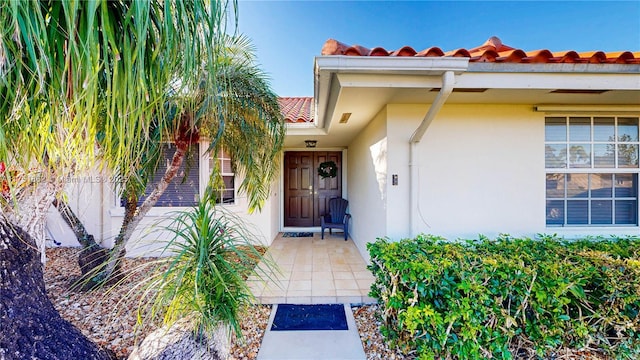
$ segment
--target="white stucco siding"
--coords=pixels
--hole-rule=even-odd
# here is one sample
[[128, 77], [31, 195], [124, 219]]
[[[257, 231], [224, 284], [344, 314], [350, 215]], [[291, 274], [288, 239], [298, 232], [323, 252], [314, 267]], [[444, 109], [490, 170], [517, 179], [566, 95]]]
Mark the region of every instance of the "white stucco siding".
[[[64, 180], [68, 183], [65, 188], [66, 198], [68, 204], [83, 223], [89, 234], [93, 234], [98, 242], [103, 238], [103, 233], [102, 188], [110, 179], [100, 175], [97, 171], [86, 175], [70, 177]], [[48, 212], [45, 237], [49, 240], [46, 245], [51, 246], [80, 246], [73, 232], [64, 221], [56, 208], [52, 205]]]
[[[269, 229], [265, 229], [267, 237], [268, 243], [270, 245], [278, 234], [280, 229], [280, 221], [282, 214], [280, 206], [282, 202], [281, 198], [282, 194], [280, 191], [280, 184], [277, 180], [272, 182], [271, 191], [271, 195], [269, 201], [265, 205], [265, 209], [269, 209], [270, 215], [269, 217], [270, 221], [269, 225]], [[282, 175], [278, 175], [277, 178], [280, 179]]]
[[[72, 209], [81, 220], [90, 234], [94, 235], [97, 242], [107, 247], [112, 247], [116, 236], [119, 232], [124, 216], [124, 210], [118, 203], [116, 193], [116, 185], [108, 176], [100, 175], [98, 171], [91, 174], [70, 178], [66, 191], [68, 202]], [[177, 211], [189, 208], [156, 207], [151, 209], [142, 221], [127, 245], [127, 256], [156, 256], [160, 254], [167, 241], [173, 237], [172, 233], [162, 229], [168, 226]], [[256, 236], [255, 242], [269, 246], [279, 231], [279, 206], [278, 181], [273, 181], [271, 188], [271, 194], [265, 203], [261, 211], [256, 211], [252, 214], [248, 214], [248, 200], [245, 194], [239, 194], [236, 189], [236, 200], [234, 205], [219, 205], [232, 212], [241, 218]], [[76, 246], [80, 245], [69, 227], [63, 220], [55, 207], [50, 207], [47, 222], [47, 238], [56, 242], [48, 241], [47, 246]], [[235, 180], [236, 188], [241, 184], [243, 176], [237, 175]], [[201, 183], [208, 181], [208, 174], [201, 174], [200, 179]], [[205, 187], [201, 186], [201, 193]]]
[[[388, 236], [393, 239], [400, 239], [409, 237], [411, 232], [410, 219], [411, 214], [410, 207], [411, 185], [410, 162], [410, 138], [428, 110], [428, 106], [397, 105], [392, 104], [387, 106], [387, 127], [389, 148], [388, 155], [389, 171], [388, 190], [389, 194], [387, 206], [390, 210], [387, 215], [388, 227]], [[393, 175], [397, 175], [398, 180], [397, 185], [393, 185]]]
[[[414, 213], [414, 221], [419, 232], [431, 233], [451, 238], [476, 236], [482, 234], [492, 237], [500, 233], [507, 233], [518, 236], [529, 236], [545, 231], [544, 144], [544, 114], [536, 113], [530, 105], [520, 105], [446, 104], [440, 112], [417, 147], [418, 157], [417, 161], [419, 185], [418, 194], [418, 208]], [[418, 114], [425, 112], [416, 111], [419, 107], [395, 106], [390, 108], [389, 124], [407, 136], [411, 136], [411, 128], [400, 121], [393, 121], [394, 117], [407, 116], [414, 111]]]
[[387, 233], [388, 220], [387, 215], [388, 211], [387, 204], [388, 194], [387, 190], [390, 177], [388, 173], [388, 145], [386, 123], [386, 110], [383, 110], [374, 118], [349, 146], [347, 154], [348, 166], [348, 189], [349, 211], [352, 215], [350, 234], [364, 259], [368, 261], [369, 257], [366, 247], [366, 243], [375, 241], [379, 237], [384, 237]]
[[[112, 247], [115, 239], [120, 229], [124, 216], [124, 210], [119, 204], [116, 194], [115, 184], [110, 182], [108, 178], [88, 175], [79, 180], [74, 180], [73, 186], [67, 186], [67, 192], [70, 205], [86, 226], [90, 234], [94, 235], [97, 241], [106, 247]], [[270, 245], [280, 231], [281, 203], [280, 183], [276, 180], [272, 182], [270, 195], [260, 211], [249, 214], [247, 195], [236, 192], [235, 204], [229, 205], [219, 205], [239, 216], [256, 236], [256, 243]], [[189, 209], [178, 207], [156, 207], [151, 209], [138, 226], [127, 246], [127, 256], [131, 257], [142, 256], [159, 256], [166, 243], [174, 236], [171, 232], [164, 230], [175, 216], [177, 211]], [[47, 225], [48, 237], [61, 243], [61, 246], [79, 246], [74, 234], [64, 222], [56, 209], [52, 207], [49, 211]], [[236, 187], [240, 186], [242, 179], [242, 175], [237, 175], [235, 181]], [[201, 181], [208, 181], [206, 174], [201, 174]], [[56, 246], [53, 241], [49, 241], [48, 246]]]
[[[138, 256], [159, 256], [167, 241], [173, 237], [172, 233], [163, 229], [169, 226], [177, 211], [185, 210], [189, 208], [153, 207], [141, 222], [127, 245], [127, 256], [133, 257]], [[252, 214], [248, 214], [248, 200], [245, 194], [236, 194], [235, 204], [225, 205], [219, 205], [234, 213], [244, 221], [246, 225], [256, 236], [256, 243], [268, 245], [273, 241], [278, 230], [274, 223], [273, 218], [279, 216], [274, 211], [274, 205], [277, 209], [278, 196], [274, 189], [278, 187], [274, 184], [272, 188], [272, 194], [265, 203], [261, 211], [256, 211]], [[124, 209], [117, 204], [115, 192], [111, 189], [105, 189], [104, 195], [105, 199], [105, 210], [104, 223], [105, 233], [103, 245], [109, 247], [113, 246], [113, 242], [120, 229], [124, 216]], [[237, 188], [241, 182], [242, 178], [237, 175], [235, 183]]]
[[[165, 209], [157, 208], [150, 211], [140, 223], [126, 246], [127, 257], [139, 257], [160, 256], [164, 248], [173, 236], [171, 232], [161, 230], [171, 224], [172, 212], [178, 211], [178, 209]], [[115, 238], [119, 233], [124, 216], [124, 211], [122, 207], [112, 206], [107, 217], [108, 228], [108, 235], [103, 242], [102, 245], [109, 248], [113, 246]]]

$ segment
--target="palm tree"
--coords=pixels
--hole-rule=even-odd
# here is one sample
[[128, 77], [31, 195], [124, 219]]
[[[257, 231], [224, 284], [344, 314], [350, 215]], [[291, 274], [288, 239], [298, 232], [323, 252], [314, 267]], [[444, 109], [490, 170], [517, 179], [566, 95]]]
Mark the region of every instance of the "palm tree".
[[[168, 100], [168, 116], [160, 122], [171, 131], [168, 138], [175, 144], [175, 152], [160, 181], [152, 185], [152, 189], [142, 204], [138, 207], [138, 201], [157, 165], [158, 149], [152, 149], [140, 164], [139, 176], [124, 186], [125, 217], [108, 261], [90, 274], [86, 280], [89, 288], [107, 281], [116, 273], [119, 262], [125, 254], [125, 247], [139, 223], [155, 204], [177, 174], [192, 144], [197, 143], [204, 134], [211, 140], [208, 152], [215, 154], [224, 147], [231, 153], [234, 169], [244, 177], [238, 191], [248, 194], [250, 211], [259, 210], [269, 195], [271, 183], [277, 172], [279, 155], [282, 148], [286, 129], [275, 94], [271, 90], [265, 75], [255, 64], [255, 51], [248, 39], [242, 36], [227, 36], [224, 40], [215, 78], [216, 87], [207, 87], [204, 79], [197, 88], [184, 94], [174, 89], [168, 92], [174, 96]], [[213, 172], [212, 177], [220, 176], [218, 172]]]
[[[65, 179], [77, 173], [94, 169], [97, 158], [109, 169], [116, 169], [124, 184], [139, 176], [138, 164], [146, 162], [145, 154], [153, 153], [154, 140], [154, 124], [167, 117], [167, 90], [171, 82], [180, 79], [178, 94], [190, 89], [224, 87], [225, 83], [218, 84], [219, 55], [225, 34], [226, 16], [229, 9], [227, 0], [73, 1], [42, 0], [38, 1], [0, 1], [0, 162], [7, 167], [1, 175], [8, 189], [1, 200], [2, 223], [14, 223], [33, 237], [43, 253], [45, 215], [52, 201], [63, 189]], [[2, 318], [3, 330], [29, 323], [47, 322], [49, 314], [41, 314], [41, 318], [34, 321]], [[42, 276], [24, 272], [18, 284], [39, 284], [37, 291], [45, 291], [42, 279], [33, 279], [28, 276]], [[29, 245], [26, 240], [11, 243], [19, 247], [15, 254], [26, 252]], [[83, 335], [76, 331], [67, 341], [72, 344]], [[97, 354], [81, 353], [80, 358], [102, 358]], [[23, 258], [3, 258], [3, 265]], [[63, 337], [71, 333], [60, 330], [56, 336]], [[2, 276], [0, 283], [4, 292], [6, 279]], [[17, 330], [14, 334], [26, 334]]]
[[[34, 184], [56, 185], [39, 196], [50, 198], [65, 177], [92, 168], [98, 158], [110, 169], [116, 169], [124, 182], [138, 175], [140, 159], [156, 142], [140, 140], [152, 138], [153, 122], [165, 117], [169, 84], [180, 74], [181, 91], [202, 83], [209, 88], [216, 87], [219, 50], [225, 27], [226, 1], [197, 0], [188, 2], [155, 0], [147, 2], [76, 1], [0, 2], [0, 159], [12, 170], [4, 173], [13, 188], [13, 200], [20, 200], [23, 193], [35, 194]], [[3, 212], [30, 224], [27, 218], [42, 217], [40, 213], [22, 211], [16, 215], [15, 206], [3, 206]], [[95, 147], [96, 138], [117, 140], [100, 142], [100, 148]], [[45, 210], [51, 201], [43, 201]], [[43, 234], [34, 233], [37, 239]]]

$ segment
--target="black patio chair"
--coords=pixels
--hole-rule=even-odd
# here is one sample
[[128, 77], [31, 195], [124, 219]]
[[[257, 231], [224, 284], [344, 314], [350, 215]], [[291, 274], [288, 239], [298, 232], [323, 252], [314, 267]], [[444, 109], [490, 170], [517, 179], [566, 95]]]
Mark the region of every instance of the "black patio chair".
[[343, 229], [345, 242], [348, 237], [348, 223], [351, 216], [350, 214], [346, 213], [349, 202], [345, 199], [341, 198], [334, 198], [329, 200], [329, 212], [321, 217], [321, 239], [324, 239], [324, 233], [326, 227], [332, 235], [332, 228]]

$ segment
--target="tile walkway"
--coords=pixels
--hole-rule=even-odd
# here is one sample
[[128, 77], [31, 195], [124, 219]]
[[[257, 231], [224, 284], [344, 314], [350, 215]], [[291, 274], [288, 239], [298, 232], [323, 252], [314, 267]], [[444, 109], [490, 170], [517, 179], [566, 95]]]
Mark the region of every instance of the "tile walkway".
[[321, 241], [319, 233], [314, 233], [314, 237], [302, 238], [284, 238], [281, 233], [275, 239], [266, 255], [271, 257], [277, 264], [280, 271], [275, 273], [269, 272], [265, 278], [271, 279], [265, 282], [255, 277], [248, 278], [248, 284], [257, 301], [263, 304], [323, 304], [340, 303], [361, 304], [376, 303], [375, 299], [369, 297], [368, 292], [374, 279], [370, 271], [366, 269], [366, 264], [351, 240], [344, 241], [342, 233], [338, 233], [331, 235], [325, 233], [325, 239]]

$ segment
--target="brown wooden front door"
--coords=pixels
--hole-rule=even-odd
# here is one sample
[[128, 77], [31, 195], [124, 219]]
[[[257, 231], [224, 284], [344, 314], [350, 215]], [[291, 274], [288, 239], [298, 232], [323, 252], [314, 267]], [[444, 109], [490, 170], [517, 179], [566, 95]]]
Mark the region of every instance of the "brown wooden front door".
[[[284, 226], [308, 227], [320, 225], [320, 216], [326, 213], [329, 199], [342, 196], [341, 182], [342, 174], [341, 157], [342, 153], [338, 151], [321, 152], [300, 151], [302, 152], [285, 152], [284, 161], [285, 165], [284, 184], [284, 201], [285, 217]], [[338, 168], [337, 177], [322, 179], [317, 172], [319, 165], [326, 161], [334, 161]]]

